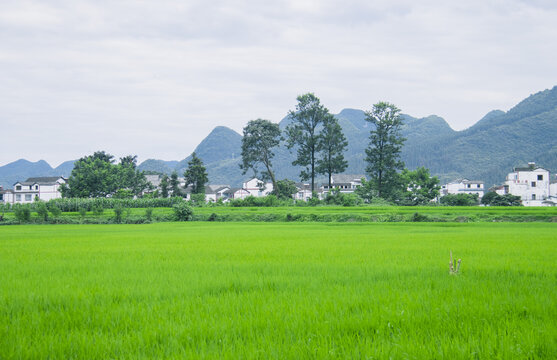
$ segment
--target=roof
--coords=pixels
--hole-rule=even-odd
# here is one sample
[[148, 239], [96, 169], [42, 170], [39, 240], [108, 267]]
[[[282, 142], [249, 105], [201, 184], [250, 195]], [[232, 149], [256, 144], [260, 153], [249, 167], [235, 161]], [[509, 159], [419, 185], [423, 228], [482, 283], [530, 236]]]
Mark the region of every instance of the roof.
[[35, 184], [44, 185], [52, 185], [56, 183], [59, 179], [66, 180], [61, 176], [57, 176], [59, 177], [33, 177], [29, 178], [23, 182], [16, 182], [16, 184], [19, 183], [23, 185], [31, 185]]
[[333, 174], [332, 177], [332, 183], [350, 183], [356, 181], [361, 181], [362, 178], [366, 178], [366, 176], [362, 174]]
[[465, 181], [461, 181], [465, 184], [473, 184], [471, 183], [478, 184], [483, 184], [484, 182], [485, 181], [473, 180], [463, 180]]
[[150, 175], [145, 175], [146, 180], [154, 186], [157, 187], [160, 185], [161, 181], [161, 177], [160, 175], [152, 174], [148, 174]]

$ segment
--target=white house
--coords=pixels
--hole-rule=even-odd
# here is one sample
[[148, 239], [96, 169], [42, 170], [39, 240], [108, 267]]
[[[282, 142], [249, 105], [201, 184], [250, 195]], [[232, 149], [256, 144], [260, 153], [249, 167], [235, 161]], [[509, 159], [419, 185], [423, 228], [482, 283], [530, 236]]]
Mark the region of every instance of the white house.
[[[331, 177], [331, 188], [335, 189], [339, 189], [340, 193], [353, 193], [356, 189], [362, 185], [362, 178], [365, 179], [365, 175], [361, 174], [333, 174]], [[322, 192], [321, 197], [325, 197], [330, 191], [328, 182], [321, 185]]]
[[14, 185], [12, 203], [32, 203], [37, 198], [43, 201], [48, 201], [52, 199], [61, 198], [60, 188], [62, 184], [66, 184], [66, 179], [62, 177], [32, 177], [23, 182], [16, 182]]
[[440, 191], [440, 197], [450, 194], [477, 194], [480, 199], [483, 197], [485, 189], [483, 181], [476, 181], [465, 179], [459, 179], [446, 184], [442, 185]]
[[296, 183], [297, 193], [293, 194], [293, 198], [296, 200], [301, 200], [305, 201], [309, 200], [312, 196], [311, 185], [307, 183]]
[[511, 194], [520, 197], [524, 206], [545, 206], [552, 205], [550, 198], [551, 194], [550, 189], [551, 187], [550, 174], [549, 170], [543, 168], [538, 166], [533, 162], [529, 162], [527, 167], [520, 167], [514, 168], [512, 172], [508, 174], [504, 185], [504, 194]]
[[242, 189], [246, 190], [251, 196], [258, 197], [263, 197], [269, 195], [273, 190], [273, 184], [269, 182], [265, 183], [257, 178], [253, 178], [242, 184]]
[[0, 203], [7, 203], [11, 204], [14, 203], [14, 195], [13, 190], [7, 189], [3, 189], [0, 185]]

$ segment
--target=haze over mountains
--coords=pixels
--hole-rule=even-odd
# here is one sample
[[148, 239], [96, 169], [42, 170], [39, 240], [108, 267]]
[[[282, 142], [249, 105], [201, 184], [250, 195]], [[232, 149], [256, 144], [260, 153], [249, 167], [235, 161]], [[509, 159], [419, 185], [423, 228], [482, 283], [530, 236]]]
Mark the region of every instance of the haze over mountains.
[[[542, 91], [527, 98], [507, 112], [498, 110], [492, 111], [470, 128], [460, 131], [454, 131], [445, 120], [434, 115], [419, 119], [404, 114], [403, 134], [407, 139], [401, 155], [409, 170], [423, 165], [428, 168], [444, 182], [460, 178], [465, 178], [485, 181], [487, 186], [503, 182], [507, 173], [514, 167], [533, 161], [554, 173], [557, 169], [557, 86], [550, 90]], [[194, 150], [206, 165], [210, 183], [237, 186], [253, 174], [242, 175], [239, 165], [241, 158], [241, 135], [225, 126], [217, 126]], [[349, 163], [346, 173], [364, 174], [366, 165], [364, 160], [371, 124], [365, 121], [364, 111], [355, 109], [345, 109], [336, 115], [349, 143], [345, 156]], [[9, 188], [17, 181], [33, 176], [61, 175], [69, 176], [73, 162], [69, 160], [54, 169], [43, 160], [33, 163], [22, 159], [0, 167], [0, 185]], [[297, 180], [300, 169], [291, 165], [295, 155], [284, 144], [277, 148], [273, 164], [278, 179], [288, 178]], [[175, 170], [181, 175], [187, 166], [190, 156], [180, 161], [147, 160], [139, 165], [139, 169], [168, 173]], [[280, 123], [281, 130], [285, 128], [291, 119], [285, 117]]]

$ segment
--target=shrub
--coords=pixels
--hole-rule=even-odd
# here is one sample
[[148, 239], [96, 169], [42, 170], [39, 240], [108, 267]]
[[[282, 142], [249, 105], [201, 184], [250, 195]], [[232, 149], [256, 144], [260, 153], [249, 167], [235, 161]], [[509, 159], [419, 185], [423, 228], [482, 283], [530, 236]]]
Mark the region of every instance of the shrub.
[[122, 221], [124, 209], [121, 205], [118, 205], [114, 207], [114, 222], [119, 223], [123, 222]]
[[61, 212], [60, 208], [54, 203], [49, 202], [48, 205], [47, 205], [53, 217], [58, 218], [56, 217], [60, 216]]
[[463, 193], [459, 194], [448, 194], [440, 198], [440, 204], [451, 206], [474, 206], [479, 204], [479, 199], [478, 194], [470, 194]]
[[42, 201], [40, 201], [35, 204], [35, 208], [38, 216], [41, 220], [45, 222], [48, 221], [48, 209], [46, 203]]
[[186, 221], [190, 220], [193, 214], [193, 211], [191, 207], [185, 202], [184, 202], [173, 205], [173, 209], [176, 221]]
[[211, 214], [208, 219], [208, 221], [216, 221], [218, 216], [217, 215], [216, 213], [211, 213]]
[[31, 210], [29, 205], [16, 204], [13, 208], [14, 214], [17, 220], [21, 223], [29, 222], [31, 218]]
[[92, 206], [92, 210], [93, 214], [97, 216], [101, 216], [103, 214], [104, 210], [103, 205], [99, 203], [100, 204], [95, 204]]
[[87, 213], [87, 208], [85, 207], [80, 207], [78, 210], [79, 213], [82, 218], [86, 218], [85, 217]]
[[152, 222], [152, 218], [153, 208], [147, 208], [145, 211], [145, 216], [146, 220], [150, 222], [151, 220]]
[[190, 202], [191, 202], [193, 206], [198, 206], [200, 207], [205, 205], [205, 194], [201, 193], [202, 194], [191, 194], [190, 198]]

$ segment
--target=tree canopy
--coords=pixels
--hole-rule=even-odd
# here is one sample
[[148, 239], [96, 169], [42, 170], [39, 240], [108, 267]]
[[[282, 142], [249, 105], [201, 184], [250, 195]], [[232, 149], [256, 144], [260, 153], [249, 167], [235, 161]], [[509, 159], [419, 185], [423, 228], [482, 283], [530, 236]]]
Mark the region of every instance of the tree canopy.
[[[278, 124], [271, 123], [270, 121], [262, 119], [250, 120], [247, 125], [243, 130], [242, 147], [242, 162], [239, 167], [243, 170], [242, 174], [246, 174], [249, 169], [253, 170], [254, 176], [259, 178], [264, 181], [271, 180], [274, 190], [278, 187], [272, 167], [272, 160], [274, 156], [273, 148], [279, 145], [281, 132]], [[265, 169], [260, 171], [260, 166]]]
[[319, 131], [330, 112], [321, 104], [319, 99], [312, 93], [308, 93], [297, 97], [298, 104], [295, 111], [289, 111], [289, 115], [293, 122], [287, 126], [286, 131], [288, 148], [297, 147], [297, 158], [291, 163], [294, 165], [299, 165], [304, 167], [300, 174], [302, 180], [311, 180], [311, 185], [312, 193], [315, 192], [316, 157], [319, 150], [320, 133]]
[[344, 157], [344, 153], [348, 145], [348, 143], [340, 125], [333, 115], [328, 114], [325, 118], [322, 130], [319, 139], [318, 148], [320, 152], [320, 156], [317, 162], [317, 173], [328, 175], [328, 181], [329, 189], [331, 189], [332, 175], [335, 173], [343, 173], [349, 164]]
[[385, 102], [380, 102], [372, 106], [374, 107], [366, 113], [366, 120], [375, 126], [370, 132], [370, 142], [366, 152], [366, 161], [368, 165], [366, 169], [373, 187], [376, 191], [378, 196], [390, 200], [396, 197], [396, 192], [400, 185], [400, 177], [398, 171], [404, 169], [404, 164], [401, 158], [401, 150], [405, 140], [401, 134], [401, 128], [403, 124], [399, 109], [395, 105]]
[[92, 155], [86, 156], [78, 160], [74, 163], [74, 167], [68, 180], [61, 188], [62, 197], [73, 197], [88, 198], [113, 196], [120, 190], [126, 190], [133, 195], [137, 196], [151, 187], [147, 181], [143, 172], [137, 170], [136, 165], [137, 157], [131, 155], [121, 158], [119, 164], [115, 164], [113, 156], [103, 151], [97, 151]]
[[208, 181], [208, 175], [205, 167], [201, 159], [197, 157], [196, 153], [193, 151], [191, 160], [188, 163], [188, 167], [184, 173], [185, 184], [185, 188], [191, 186], [192, 194], [205, 194], [205, 185]]

